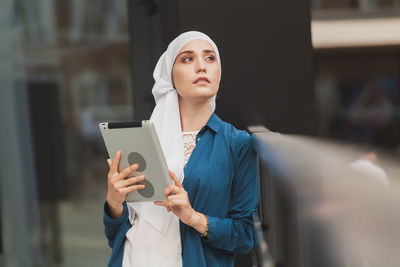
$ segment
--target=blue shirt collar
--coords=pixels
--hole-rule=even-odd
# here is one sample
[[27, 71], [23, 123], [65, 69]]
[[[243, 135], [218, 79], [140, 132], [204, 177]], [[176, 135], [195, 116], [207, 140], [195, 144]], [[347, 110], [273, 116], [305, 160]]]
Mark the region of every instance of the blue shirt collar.
[[211, 116], [206, 124], [206, 126], [212, 130], [216, 133], [218, 132], [219, 128], [223, 125], [223, 121], [213, 112]]

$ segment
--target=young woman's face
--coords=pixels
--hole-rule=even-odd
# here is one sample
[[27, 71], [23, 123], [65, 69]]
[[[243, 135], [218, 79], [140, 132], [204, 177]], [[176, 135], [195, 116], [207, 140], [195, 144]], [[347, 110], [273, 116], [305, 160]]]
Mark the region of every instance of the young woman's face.
[[199, 40], [192, 40], [182, 47], [177, 56], [172, 71], [172, 77], [174, 85], [179, 95], [182, 99], [194, 101], [203, 101], [215, 96], [219, 88], [220, 76], [220, 69], [214, 49], [208, 41], [197, 39]]

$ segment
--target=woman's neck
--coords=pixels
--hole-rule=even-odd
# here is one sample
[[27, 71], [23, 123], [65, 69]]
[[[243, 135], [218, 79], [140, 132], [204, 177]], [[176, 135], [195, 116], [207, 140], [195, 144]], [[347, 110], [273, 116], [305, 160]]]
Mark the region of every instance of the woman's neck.
[[182, 132], [188, 132], [197, 131], [201, 129], [207, 122], [212, 114], [212, 110], [211, 108], [210, 101], [202, 102], [195, 103], [182, 100], [179, 96], [179, 101], [180, 113]]

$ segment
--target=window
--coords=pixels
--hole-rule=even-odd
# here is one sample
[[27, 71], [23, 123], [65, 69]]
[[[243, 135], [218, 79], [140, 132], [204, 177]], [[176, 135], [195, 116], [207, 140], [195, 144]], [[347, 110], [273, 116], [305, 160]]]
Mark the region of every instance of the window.
[[3, 133], [1, 145], [9, 150], [8, 154], [3, 156], [12, 159], [13, 164], [1, 164], [1, 235], [4, 254], [0, 256], [0, 266], [106, 266], [111, 251], [108, 247], [102, 222], [102, 207], [106, 197], [108, 166], [106, 162], [107, 153], [98, 128], [99, 121], [131, 120], [133, 116], [129, 46], [127, 28], [127, 1], [89, 0], [56, 1], [40, 0], [10, 0], [3, 3], [0, 12], [2, 22], [0, 28], [0, 51], [2, 55], [0, 81], [2, 85], [3, 111], [2, 123], [8, 124], [8, 131]]

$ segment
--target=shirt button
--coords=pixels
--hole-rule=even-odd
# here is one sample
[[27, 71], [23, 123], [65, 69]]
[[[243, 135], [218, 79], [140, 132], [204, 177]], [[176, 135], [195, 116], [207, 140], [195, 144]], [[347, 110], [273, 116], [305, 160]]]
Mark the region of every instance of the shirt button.
[[200, 138], [197, 138], [198, 143], [200, 140]]
[[186, 170], [187, 166], [187, 165], [185, 165], [184, 167]]

